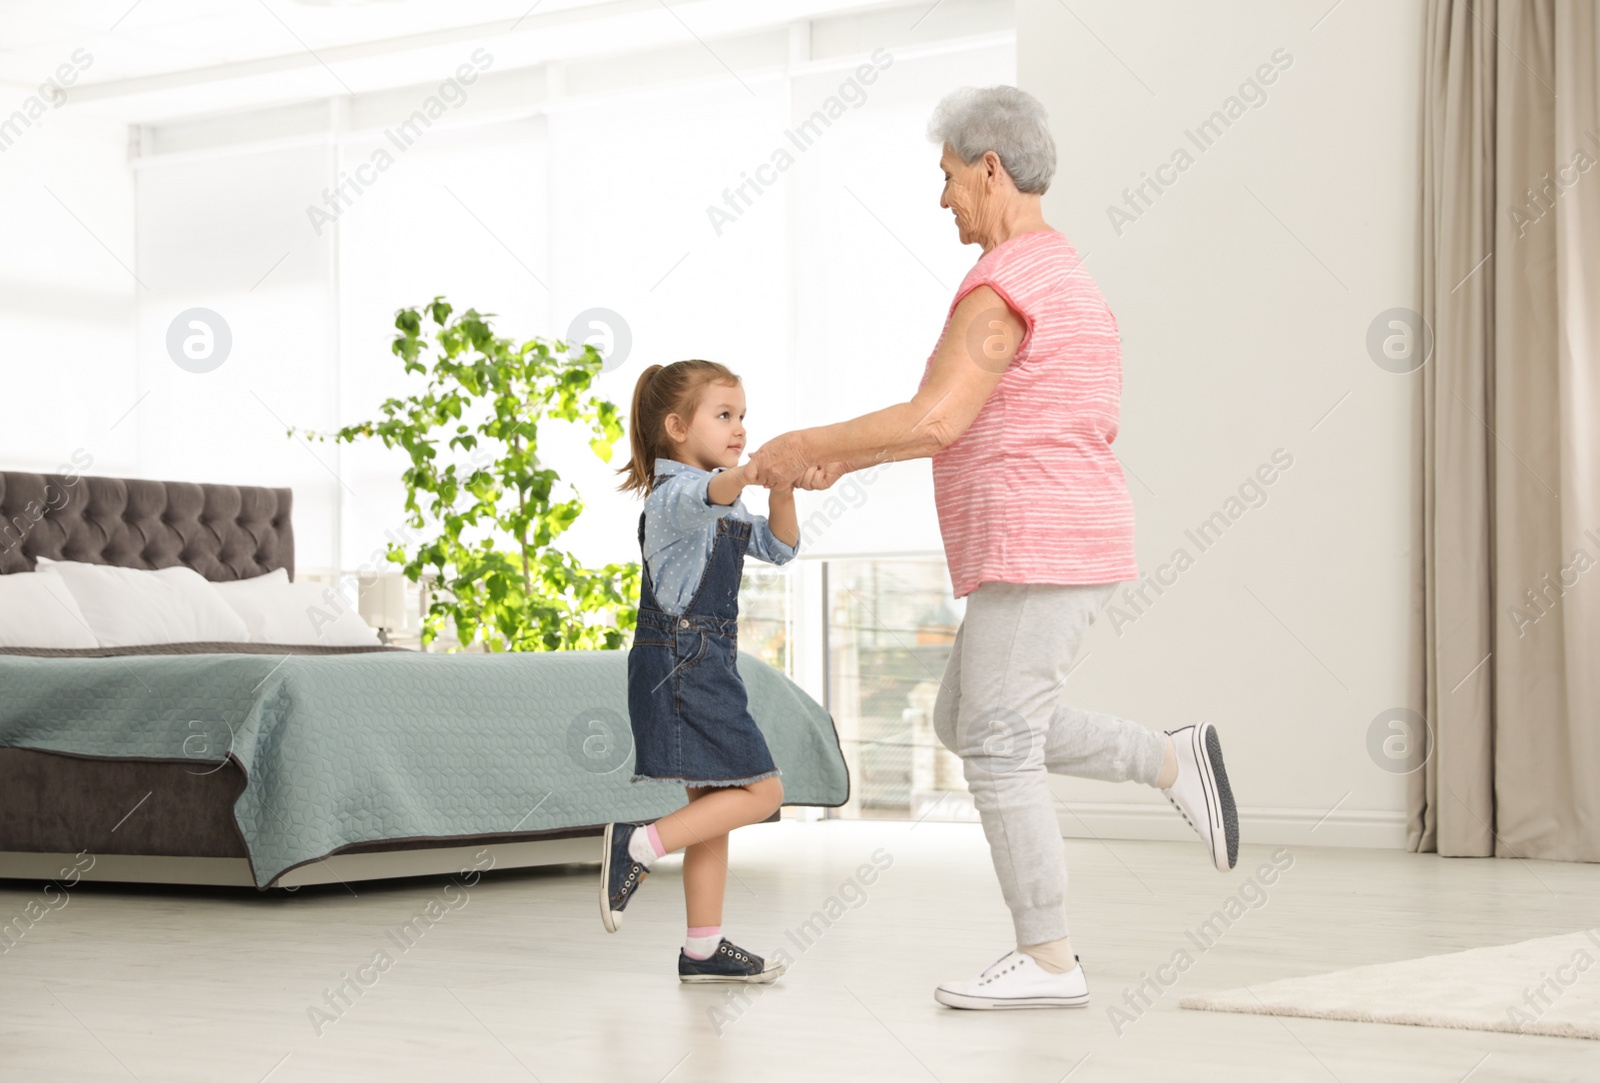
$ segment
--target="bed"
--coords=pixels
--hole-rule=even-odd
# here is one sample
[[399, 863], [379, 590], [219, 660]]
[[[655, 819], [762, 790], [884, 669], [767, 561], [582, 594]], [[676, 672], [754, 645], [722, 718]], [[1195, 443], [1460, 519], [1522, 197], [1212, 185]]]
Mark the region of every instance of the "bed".
[[[627, 724], [625, 651], [447, 655], [381, 647], [289, 647], [250, 643], [184, 643], [122, 648], [0, 649], [0, 878], [74, 878], [291, 889], [308, 884], [598, 860], [598, 835], [609, 820], [651, 820], [683, 805], [681, 788], [629, 782], [633, 757]], [[0, 575], [33, 571], [39, 557], [143, 569], [184, 566], [217, 583], [295, 569], [291, 491], [284, 489], [0, 472]], [[837, 807], [849, 797], [849, 778], [831, 716], [786, 675], [742, 651], [737, 660], [756, 717], [783, 773], [786, 804]]]

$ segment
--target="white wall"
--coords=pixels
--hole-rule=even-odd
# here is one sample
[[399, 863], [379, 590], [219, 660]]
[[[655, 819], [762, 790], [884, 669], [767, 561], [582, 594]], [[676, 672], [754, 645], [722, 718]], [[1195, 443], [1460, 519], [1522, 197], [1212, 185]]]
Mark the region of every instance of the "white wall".
[[[134, 184], [128, 168], [127, 127], [82, 114], [66, 104], [49, 111], [0, 149], [0, 335], [5, 341], [0, 363], [5, 421], [0, 426], [0, 462], [8, 469], [53, 473], [80, 449], [92, 458], [88, 473], [128, 474], [136, 463], [136, 425], [129, 413], [138, 401], [133, 355], [139, 287], [134, 276]], [[9, 116], [37, 89], [0, 82], [0, 116]]]
[[[1135, 498], [1140, 570], [1153, 573], [1182, 546], [1196, 559], [1151, 605], [1114, 602], [1093, 628], [1082, 664], [1066, 686], [1069, 700], [1167, 730], [1206, 719], [1219, 727], [1247, 841], [1403, 846], [1404, 777], [1381, 770], [1367, 754], [1367, 733], [1375, 714], [1407, 703], [1412, 379], [1380, 371], [1365, 351], [1366, 328], [1382, 309], [1415, 305], [1421, 5], [1376, 1], [1196, 4], [1162, 0], [1130, 5], [1103, 0], [1018, 0], [1018, 82], [1050, 110], [1061, 163], [1045, 202], [1046, 219], [1072, 239], [1120, 322], [1125, 372], [1122, 426], [1116, 445]], [[1189, 832], [1153, 789], [1075, 779], [1058, 781], [1066, 833], [1182, 838]], [[1294, 461], [1206, 552], [1186, 537], [1281, 447]], [[1281, 48], [1267, 95], [1202, 151], [1185, 138]], [[1182, 146], [1195, 161], [1119, 234], [1106, 210]]]
[[[138, 268], [141, 280], [138, 356], [140, 406], [133, 416], [139, 436], [137, 477], [293, 487], [297, 572], [333, 565], [339, 461], [337, 448], [289, 440], [288, 427], [324, 430], [334, 427], [338, 370], [334, 335], [336, 307], [330, 234], [317, 237], [304, 212], [328, 183], [333, 158], [329, 145], [315, 144], [283, 148], [141, 158], [137, 170]], [[191, 371], [176, 364], [169, 350], [168, 327], [193, 308], [205, 308], [232, 338], [226, 356], [210, 371]]]

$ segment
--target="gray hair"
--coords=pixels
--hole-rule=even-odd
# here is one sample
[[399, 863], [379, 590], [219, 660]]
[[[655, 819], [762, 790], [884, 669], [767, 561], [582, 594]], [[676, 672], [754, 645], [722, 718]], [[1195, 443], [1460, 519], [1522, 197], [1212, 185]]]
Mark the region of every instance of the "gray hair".
[[1047, 190], [1056, 166], [1056, 152], [1044, 107], [1036, 98], [1015, 86], [1001, 85], [983, 88], [963, 87], [942, 98], [928, 124], [928, 138], [935, 143], [948, 143], [963, 162], [970, 165], [992, 149], [996, 153], [1019, 192], [1041, 194]]

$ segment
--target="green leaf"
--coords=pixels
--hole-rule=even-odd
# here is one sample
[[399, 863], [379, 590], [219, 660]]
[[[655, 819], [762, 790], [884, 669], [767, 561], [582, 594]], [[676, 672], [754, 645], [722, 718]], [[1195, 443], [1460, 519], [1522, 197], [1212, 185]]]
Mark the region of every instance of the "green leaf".
[[[624, 431], [619, 407], [590, 391], [604, 361], [592, 345], [569, 361], [566, 343], [535, 338], [518, 343], [494, 333], [491, 314], [469, 308], [458, 315], [441, 294], [424, 305], [397, 310], [391, 351], [407, 374], [425, 376], [425, 386], [407, 396], [388, 399], [379, 408], [383, 418], [350, 424], [331, 435], [340, 442], [376, 439], [405, 453], [403, 518], [416, 537], [410, 545], [390, 544], [385, 556], [415, 583], [426, 573], [436, 582], [420, 633], [424, 645], [434, 644], [450, 629], [463, 648], [492, 651], [620, 649], [636, 625], [641, 570], [637, 562], [589, 569], [551, 543], [575, 524], [585, 508], [581, 498], [554, 500], [562, 479], [538, 459], [540, 423], [553, 420], [586, 427], [592, 452], [608, 464]], [[430, 337], [422, 335], [423, 312], [437, 329]], [[324, 440], [327, 434], [300, 433], [304, 438]], [[465, 452], [471, 468], [454, 459]], [[609, 613], [611, 625], [594, 619]]]

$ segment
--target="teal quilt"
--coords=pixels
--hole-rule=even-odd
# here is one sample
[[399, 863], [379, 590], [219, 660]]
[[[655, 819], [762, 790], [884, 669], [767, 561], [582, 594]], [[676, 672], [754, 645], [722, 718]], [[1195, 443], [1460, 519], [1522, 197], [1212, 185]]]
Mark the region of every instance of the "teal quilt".
[[[682, 788], [660, 783], [631, 783], [632, 743], [627, 711], [627, 652], [618, 650], [489, 655], [391, 652], [323, 656], [223, 654], [50, 658], [0, 656], [0, 745], [99, 757], [239, 763], [249, 780], [234, 809], [258, 888], [268, 888], [281, 873], [350, 844], [380, 840], [566, 829], [663, 816], [686, 801]], [[782, 773], [786, 804], [838, 806], [848, 798], [848, 775], [830, 714], [783, 673], [743, 652], [737, 661], [755, 717]]]

